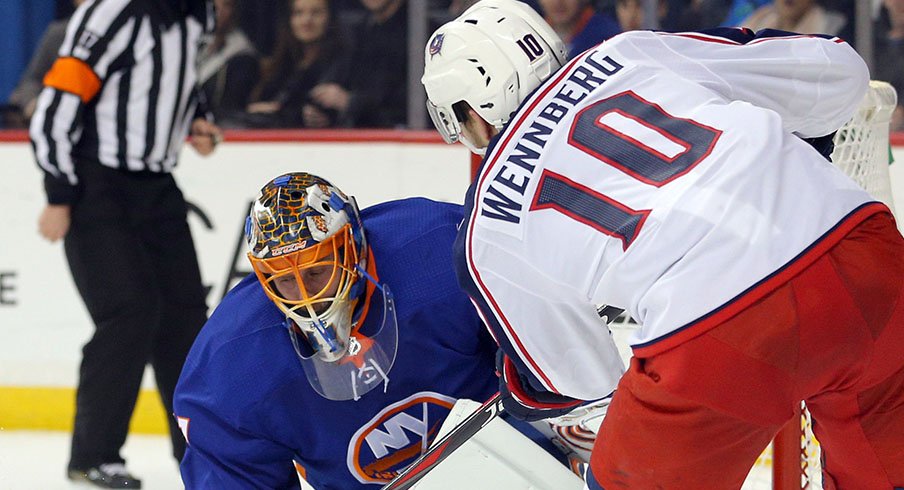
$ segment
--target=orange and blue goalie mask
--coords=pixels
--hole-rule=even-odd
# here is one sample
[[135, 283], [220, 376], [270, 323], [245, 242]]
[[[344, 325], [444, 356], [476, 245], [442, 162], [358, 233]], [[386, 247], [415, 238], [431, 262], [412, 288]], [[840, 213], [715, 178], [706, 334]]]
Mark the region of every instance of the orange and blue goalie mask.
[[252, 207], [245, 230], [250, 249], [249, 256], [253, 269], [267, 296], [287, 317], [286, 327], [309, 381], [320, 394], [330, 399], [356, 399], [388, 379], [387, 374], [394, 360], [397, 344], [397, 330], [394, 305], [389, 289], [372, 281], [383, 294], [383, 321], [377, 330], [367, 335], [357, 330], [356, 306], [363, 297], [367, 280], [367, 247], [355, 199], [346, 196], [324, 179], [305, 173], [292, 173], [277, 178], [266, 185]]

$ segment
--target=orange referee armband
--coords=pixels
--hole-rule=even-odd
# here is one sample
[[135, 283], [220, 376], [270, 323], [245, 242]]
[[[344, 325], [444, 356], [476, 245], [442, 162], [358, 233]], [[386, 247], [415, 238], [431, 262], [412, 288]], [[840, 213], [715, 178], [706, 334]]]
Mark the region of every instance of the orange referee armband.
[[45, 76], [43, 80], [44, 85], [77, 95], [85, 103], [89, 102], [97, 94], [101, 87], [101, 81], [92, 68], [80, 59], [71, 57], [63, 57], [57, 59]]

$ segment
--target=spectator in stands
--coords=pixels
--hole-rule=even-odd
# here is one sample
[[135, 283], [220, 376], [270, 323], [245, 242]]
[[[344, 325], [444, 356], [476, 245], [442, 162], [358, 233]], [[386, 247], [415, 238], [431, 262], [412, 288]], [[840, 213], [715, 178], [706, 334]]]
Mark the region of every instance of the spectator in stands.
[[[9, 98], [9, 103], [13, 108], [15, 113], [10, 116], [12, 120], [10, 126], [26, 127], [35, 109], [37, 97], [43, 88], [43, 80], [44, 76], [53, 64], [57, 57], [57, 53], [64, 39], [69, 18], [56, 20], [49, 24], [42, 37], [39, 46], [32, 56], [26, 69]], [[76, 7], [86, 0], [72, 0]]]
[[338, 35], [329, 0], [289, 0], [290, 14], [285, 22], [281, 23], [274, 54], [262, 63], [262, 78], [252, 93], [252, 103], [248, 105], [247, 123], [254, 127], [300, 127], [317, 128], [335, 125], [338, 114], [334, 108], [322, 106], [311, 98], [309, 93], [317, 85], [327, 79], [333, 79], [347, 72], [347, 50], [341, 43], [342, 36]]
[[904, 131], [904, 92], [904, 0], [884, 0], [882, 9], [875, 30], [876, 35], [875, 52], [876, 63], [874, 77], [879, 80], [887, 81], [893, 85], [898, 94], [898, 103], [892, 118], [891, 131]]
[[447, 11], [449, 15], [453, 16], [453, 18], [461, 14], [468, 8], [474, 4], [478, 0], [451, 0], [448, 7]]
[[[643, 0], [616, 0], [615, 10], [617, 19], [622, 31], [628, 31], [641, 29], [645, 28], [645, 17], [646, 8]], [[657, 9], [657, 14], [658, 20], [662, 20], [668, 13], [668, 3], [664, 0], [658, 0]]]
[[760, 7], [739, 24], [755, 31], [768, 28], [807, 34], [812, 33], [818, 33], [832, 35], [839, 35], [847, 23], [846, 16], [837, 12], [828, 10], [818, 4], [816, 0], [781, 0]]
[[[447, 1], [433, 0], [440, 1], [441, 5], [448, 3], [448, 6], [440, 10], [445, 10], [445, 13], [435, 14], [431, 14], [431, 21], [435, 22], [439, 21], [439, 24], [432, 26], [434, 30], [444, 23], [449, 21], [460, 15], [466, 10], [475, 4], [479, 0], [445, 0]], [[538, 0], [517, 0], [528, 5], [536, 11], [542, 14], [543, 10]], [[596, 5], [597, 10], [602, 11], [603, 4], [607, 4], [609, 0], [591, 0], [591, 4]]]
[[591, 5], [590, 0], [540, 0], [540, 5], [546, 20], [566, 44], [569, 57], [573, 57], [592, 47], [606, 39], [621, 32], [618, 22], [610, 15], [599, 12]]
[[761, 7], [771, 3], [770, 0], [732, 0], [728, 13], [721, 23], [724, 26], [736, 26], [741, 25], [741, 22], [749, 17], [755, 11]]
[[349, 26], [349, 31], [353, 37], [350, 67], [345, 74], [318, 85], [309, 93], [315, 104], [338, 113], [338, 125], [346, 127], [372, 128], [379, 127], [397, 127], [405, 125], [407, 114], [407, 0], [359, 0], [369, 13], [361, 21]]
[[217, 26], [210, 42], [199, 55], [198, 82], [205, 95], [211, 111], [216, 120], [228, 119], [231, 114], [244, 110], [248, 100], [250, 92], [258, 78], [258, 57], [255, 49], [243, 31], [237, 26], [234, 15], [237, 0], [215, 0]]
[[693, 31], [721, 26], [726, 17], [731, 4], [731, 0], [691, 0], [682, 7], [675, 10], [673, 21], [672, 30], [681, 31]]

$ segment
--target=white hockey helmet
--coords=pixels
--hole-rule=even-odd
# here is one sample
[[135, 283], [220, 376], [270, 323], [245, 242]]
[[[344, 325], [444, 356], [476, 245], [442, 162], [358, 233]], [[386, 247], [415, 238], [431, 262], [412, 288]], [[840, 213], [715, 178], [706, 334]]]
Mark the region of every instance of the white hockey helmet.
[[[489, 123], [501, 130], [526, 97], [565, 63], [567, 57], [564, 43], [538, 13], [529, 6], [517, 0], [481, 0], [457, 18], [443, 25], [432, 35], [425, 49], [425, 68], [422, 82], [426, 89], [428, 110], [435, 126], [448, 144], [461, 140], [461, 123], [465, 114], [456, 114], [452, 106], [463, 100]], [[485, 150], [463, 141], [473, 150]]]

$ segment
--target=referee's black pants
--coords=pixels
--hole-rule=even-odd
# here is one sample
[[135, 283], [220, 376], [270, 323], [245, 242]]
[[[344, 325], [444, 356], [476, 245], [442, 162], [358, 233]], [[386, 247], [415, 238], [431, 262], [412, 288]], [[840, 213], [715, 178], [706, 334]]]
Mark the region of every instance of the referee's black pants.
[[80, 197], [72, 208], [72, 222], [64, 246], [73, 279], [95, 325], [94, 336], [84, 345], [76, 399], [76, 411], [69, 469], [85, 469], [105, 463], [123, 462], [119, 452], [125, 440], [146, 364], [150, 362], [167, 415], [174, 455], [180, 461], [185, 449], [185, 442], [172, 413], [173, 393], [187, 353], [206, 319], [207, 310], [196, 253], [186, 218], [187, 207], [182, 194], [171, 174], [132, 173], [104, 167], [96, 163], [83, 162], [79, 167]]

